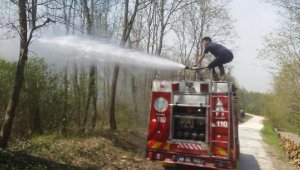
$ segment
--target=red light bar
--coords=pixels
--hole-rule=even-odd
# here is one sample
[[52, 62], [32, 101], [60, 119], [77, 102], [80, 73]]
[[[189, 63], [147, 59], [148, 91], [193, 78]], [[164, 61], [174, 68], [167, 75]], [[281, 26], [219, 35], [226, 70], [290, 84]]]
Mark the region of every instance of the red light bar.
[[179, 91], [179, 83], [172, 83], [172, 91], [175, 92]]
[[200, 89], [201, 93], [208, 93], [209, 91], [209, 84], [207, 83], [201, 83], [200, 85]]

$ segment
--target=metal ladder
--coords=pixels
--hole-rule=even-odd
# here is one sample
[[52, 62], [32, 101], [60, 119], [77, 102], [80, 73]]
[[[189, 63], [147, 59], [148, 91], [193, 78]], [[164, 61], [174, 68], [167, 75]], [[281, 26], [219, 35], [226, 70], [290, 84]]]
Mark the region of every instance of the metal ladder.
[[[213, 99], [214, 97], [218, 97], [214, 95], [213, 86], [216, 85], [216, 89], [214, 90], [217, 90], [217, 82], [213, 81], [213, 74], [211, 70], [211, 77], [209, 93], [209, 103], [210, 107], [209, 116], [209, 130], [210, 134], [209, 151], [209, 156], [214, 156], [213, 153], [213, 143], [226, 143], [227, 145], [227, 157], [230, 158], [231, 152], [230, 154], [231, 148], [231, 142], [230, 144], [231, 136], [231, 119], [235, 117], [231, 117], [231, 101], [232, 84], [226, 81], [220, 82], [221, 83], [227, 83], [227, 89], [228, 91], [226, 96], [223, 97], [227, 97], [228, 103], [227, 108], [223, 111], [227, 110], [227, 141], [217, 141], [212, 140], [214, 132], [213, 134], [213, 130], [214, 130], [213, 122], [215, 118], [215, 110], [213, 110], [214, 106], [212, 105]], [[234, 142], [235, 144], [235, 137], [233, 137]], [[233, 126], [235, 123], [233, 119], [233, 121]], [[234, 158], [235, 156], [235, 151], [234, 153]]]

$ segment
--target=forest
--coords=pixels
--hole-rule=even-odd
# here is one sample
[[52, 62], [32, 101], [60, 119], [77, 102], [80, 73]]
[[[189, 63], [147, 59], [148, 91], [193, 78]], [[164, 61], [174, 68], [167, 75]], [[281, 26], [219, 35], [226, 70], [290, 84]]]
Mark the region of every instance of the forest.
[[[24, 26], [17, 22], [17, 10], [21, 11], [19, 3], [8, 1], [2, 2], [2, 14], [7, 20], [3, 20], [2, 26], [7, 32], [2, 34], [3, 38], [9, 38], [15, 36], [14, 27], [19, 28], [19, 33], [29, 33], [25, 37], [21, 36], [21, 41], [25, 41], [23, 48], [28, 54], [20, 53], [19, 62], [1, 60], [1, 118], [5, 118], [4, 113], [15, 115], [13, 134], [27, 137], [36, 133], [40, 134], [55, 132], [62, 134], [80, 134], [89, 133], [97, 129], [124, 130], [140, 128], [145, 128], [147, 125], [151, 85], [157, 71], [149, 69], [143, 70], [134, 67], [129, 68], [120, 64], [81, 64], [71, 60], [63, 66], [49, 63], [43, 57], [30, 53], [30, 42], [48, 32], [62, 32], [66, 35], [87, 35], [97, 40], [114, 41], [119, 38], [120, 46], [128, 48], [138, 49], [146, 53], [169, 58], [187, 65], [193, 64], [203, 48], [199, 42], [203, 36], [209, 34], [219, 41], [231, 41], [235, 34], [232, 28], [232, 21], [227, 10], [227, 1], [205, 1], [201, 2], [193, 1], [159, 1], [141, 0], [133, 1], [107, 0], [99, 1], [95, 0], [87, 1], [68, 0], [58, 1], [35, 1], [25, 2], [24, 14], [19, 13], [19, 22], [22, 16], [25, 21]], [[15, 89], [14, 83], [16, 74], [24, 74], [23, 90], [19, 90], [19, 101], [15, 111], [10, 111], [7, 106], [16, 105], [15, 99], [10, 95]], [[13, 71], [22, 63], [24, 73]], [[176, 40], [176, 46], [172, 46], [166, 41], [171, 41]], [[164, 76], [172, 77], [171, 73], [160, 73]]]

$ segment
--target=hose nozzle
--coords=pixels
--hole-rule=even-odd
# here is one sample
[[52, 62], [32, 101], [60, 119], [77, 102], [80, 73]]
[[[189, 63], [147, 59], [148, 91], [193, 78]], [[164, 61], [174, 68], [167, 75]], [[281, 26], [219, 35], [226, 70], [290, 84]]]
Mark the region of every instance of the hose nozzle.
[[190, 66], [185, 66], [185, 69], [190, 69], [192, 67]]
[[199, 68], [199, 66], [186, 66], [185, 69], [194, 70], [200, 69]]
[[192, 70], [200, 70], [208, 68], [206, 67], [200, 68], [200, 66], [185, 66], [185, 69]]

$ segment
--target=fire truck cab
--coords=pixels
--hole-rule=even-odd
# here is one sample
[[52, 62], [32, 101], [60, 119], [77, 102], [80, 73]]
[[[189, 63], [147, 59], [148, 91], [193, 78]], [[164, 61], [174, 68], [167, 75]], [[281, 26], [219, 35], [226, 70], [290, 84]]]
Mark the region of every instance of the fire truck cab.
[[239, 154], [238, 121], [238, 115], [236, 107], [236, 98], [235, 87], [231, 82], [225, 81], [168, 81], [154, 80], [152, 88], [151, 106], [150, 110], [146, 152], [147, 160], [163, 162], [167, 166], [188, 166], [216, 169], [238, 169]]

